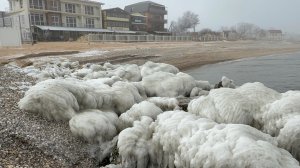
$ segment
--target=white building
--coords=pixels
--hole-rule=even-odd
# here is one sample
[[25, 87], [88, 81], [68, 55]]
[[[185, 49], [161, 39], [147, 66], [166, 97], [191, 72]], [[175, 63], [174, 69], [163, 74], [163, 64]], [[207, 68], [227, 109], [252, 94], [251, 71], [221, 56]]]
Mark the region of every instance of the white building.
[[7, 17], [5, 12], [0, 11], [0, 46], [21, 46], [21, 35], [20, 31], [19, 20], [11, 17]]
[[76, 38], [84, 33], [91, 32], [100, 32], [107, 31], [102, 29], [102, 11], [101, 7], [102, 3], [94, 1], [88, 0], [8, 0], [9, 2], [10, 10], [9, 15], [19, 19], [20, 23], [20, 29], [22, 33], [22, 37], [24, 41], [30, 39], [32, 35], [32, 31], [36, 33], [39, 39], [54, 40], [60, 40], [64, 39], [67, 40], [71, 38]]

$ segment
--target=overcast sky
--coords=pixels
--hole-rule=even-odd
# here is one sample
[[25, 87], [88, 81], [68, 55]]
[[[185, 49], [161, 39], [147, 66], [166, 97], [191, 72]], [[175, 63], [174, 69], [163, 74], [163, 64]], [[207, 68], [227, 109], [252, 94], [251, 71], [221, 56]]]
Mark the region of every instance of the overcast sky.
[[[300, 33], [300, 0], [153, 0], [153, 1], [164, 5], [167, 7], [168, 13], [167, 17], [169, 21], [176, 20], [186, 11], [190, 10], [191, 11], [198, 14], [201, 22], [198, 28], [199, 30], [203, 28], [210, 28], [214, 30], [219, 30], [223, 26], [229, 26], [235, 25], [240, 22], [248, 22], [256, 24], [261, 27], [267, 29], [281, 29], [286, 32]], [[141, 1], [142, 0], [104, 0], [100, 1], [106, 4], [103, 7], [104, 9], [108, 8], [117, 7], [124, 8], [124, 6]], [[7, 0], [0, 0], [0, 10], [4, 10], [8, 8]]]

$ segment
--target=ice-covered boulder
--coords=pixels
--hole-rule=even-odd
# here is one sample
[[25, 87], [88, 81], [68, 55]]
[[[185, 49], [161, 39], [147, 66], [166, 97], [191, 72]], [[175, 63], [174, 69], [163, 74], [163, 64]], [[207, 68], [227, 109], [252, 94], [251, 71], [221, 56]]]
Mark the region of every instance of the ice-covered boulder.
[[180, 109], [178, 100], [176, 98], [162, 97], [149, 97], [151, 98], [147, 98], [146, 101], [153, 103], [157, 106], [164, 111], [172, 111], [178, 109]]
[[141, 73], [142, 77], [145, 77], [149, 75], [153, 74], [157, 72], [166, 72], [174, 74], [177, 74], [179, 71], [179, 69], [172, 65], [167, 64], [163, 63], [156, 63], [149, 61], [147, 62], [143, 65], [141, 67]]
[[211, 90], [207, 96], [202, 96], [197, 99], [191, 101], [188, 106], [188, 111], [202, 117], [208, 118], [213, 120], [219, 123], [230, 123], [243, 124], [252, 125], [254, 121], [253, 115], [259, 111], [258, 107], [249, 99], [233, 89], [227, 88], [222, 88], [218, 89]]
[[154, 104], [147, 101], [146, 101], [141, 102], [141, 103], [133, 105], [129, 110], [122, 114], [119, 118], [119, 125], [121, 129], [122, 130], [126, 128], [134, 126], [133, 125], [134, 121], [140, 121], [143, 116], [147, 116], [153, 119], [154, 120], [156, 120], [157, 115], [158, 115], [163, 112], [161, 109]]
[[120, 115], [122, 113], [126, 111], [131, 108], [131, 106], [142, 101], [143, 99], [139, 94], [137, 89], [133, 84], [124, 82], [116, 82], [110, 87], [104, 84], [95, 86], [95, 84], [88, 81], [84, 81], [73, 79], [54, 79], [52, 80], [47, 80], [39, 83], [31, 88], [25, 93], [25, 97], [20, 100], [19, 105], [20, 109], [41, 114], [49, 119], [62, 120], [68, 120], [81, 110], [88, 109], [97, 109], [107, 111], [113, 111]]
[[89, 142], [90, 143], [95, 143], [99, 144], [108, 141], [112, 140], [118, 133], [118, 116], [113, 112], [103, 112], [99, 110], [86, 110], [81, 113], [74, 116], [69, 122], [70, 129], [73, 135], [81, 138]]
[[263, 131], [273, 136], [277, 137], [280, 146], [286, 149], [292, 153], [294, 157], [300, 160], [300, 121], [300, 91], [289, 91], [289, 92], [282, 94], [282, 98], [266, 105], [264, 109], [265, 111], [262, 118], [263, 126]]
[[157, 72], [142, 78], [142, 82], [143, 87], [144, 87], [148, 97], [176, 97], [181, 95], [182, 96], [189, 96], [190, 93], [193, 88], [197, 85], [195, 80], [194, 79], [194, 78], [187, 74], [183, 73], [177, 73], [176, 75], [171, 73], [163, 72]]

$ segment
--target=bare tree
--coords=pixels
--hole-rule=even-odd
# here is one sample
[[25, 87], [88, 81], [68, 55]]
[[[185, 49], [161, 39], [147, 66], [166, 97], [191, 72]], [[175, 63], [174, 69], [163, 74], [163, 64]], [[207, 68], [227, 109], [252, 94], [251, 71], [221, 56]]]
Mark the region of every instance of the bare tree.
[[181, 19], [182, 23], [184, 23], [186, 29], [193, 28], [195, 33], [195, 29], [196, 27], [200, 22], [200, 20], [198, 15], [190, 11], [188, 11], [184, 13]]
[[190, 11], [188, 11], [184, 13], [182, 17], [178, 18], [178, 21], [176, 22], [173, 21], [172, 24], [172, 28], [171, 28], [173, 32], [184, 32], [191, 28], [193, 28], [195, 33], [195, 29], [196, 27], [200, 22], [200, 20], [198, 15]]
[[237, 32], [239, 35], [241, 39], [256, 39], [258, 38], [260, 34], [262, 29], [256, 25], [255, 25], [251, 23], [239, 23], [237, 26]]

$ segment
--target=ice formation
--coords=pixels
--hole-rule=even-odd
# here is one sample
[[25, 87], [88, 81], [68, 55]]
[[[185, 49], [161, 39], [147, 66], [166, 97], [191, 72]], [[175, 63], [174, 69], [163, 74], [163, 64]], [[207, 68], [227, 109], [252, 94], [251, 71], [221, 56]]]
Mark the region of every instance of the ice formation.
[[253, 121], [253, 113], [257, 113], [259, 110], [255, 104], [249, 99], [236, 91], [236, 90], [228, 88], [221, 88], [217, 89], [211, 90], [208, 96], [202, 96], [197, 99], [191, 101], [188, 106], [188, 111], [202, 117], [209, 118], [219, 123], [232, 123], [252, 125]]
[[239, 93], [246, 97], [248, 97], [251, 102], [255, 103], [258, 108], [259, 108], [259, 112], [257, 113], [252, 113], [257, 125], [255, 126], [258, 128], [260, 128], [263, 124], [262, 120], [262, 116], [264, 112], [264, 109], [263, 109], [267, 104], [275, 101], [281, 98], [281, 94], [276, 91], [265, 86], [261, 83], [257, 82], [253, 83], [246, 83], [236, 89]]
[[37, 63], [31, 66], [25, 67], [23, 69], [17, 68], [14, 66], [10, 64], [8, 67], [13, 68], [18, 71], [23, 72], [29, 75], [30, 76], [36, 77], [39, 81], [41, 81], [49, 79], [62, 78], [71, 77], [71, 75], [73, 72], [73, 70], [80, 68], [79, 61], [71, 62], [67, 60], [62, 61], [58, 60], [53, 60], [49, 62], [46, 62], [48, 63], [42, 61], [42, 63]]
[[198, 80], [197, 82], [196, 80], [196, 85], [197, 87], [202, 89], [208, 91], [212, 89], [213, 89], [213, 87], [208, 81], [204, 81]]
[[235, 85], [233, 80], [230, 79], [225, 76], [223, 76], [221, 80], [222, 86], [226, 88], [236, 88], [236, 85]]
[[276, 100], [280, 99], [281, 94], [265, 86], [262, 83], [257, 82], [253, 83], [247, 83], [235, 89], [225, 88], [216, 89], [211, 91], [208, 96], [203, 96], [197, 99], [192, 100], [189, 105], [189, 112], [200, 115], [200, 116], [209, 118], [215, 121], [225, 123], [241, 123], [251, 125], [256, 127], [260, 129], [263, 124], [262, 117], [264, 110], [265, 105]]
[[235, 89], [244, 96], [248, 97], [251, 101], [255, 102], [260, 108], [264, 107], [267, 104], [273, 102], [276, 100], [280, 99], [281, 95], [281, 94], [276, 91], [265, 86], [261, 83], [257, 82], [253, 83], [246, 83]]
[[156, 120], [157, 115], [158, 115], [163, 112], [161, 109], [154, 104], [146, 101], [141, 102], [141, 103], [133, 105], [129, 110], [122, 114], [119, 118], [119, 125], [121, 130], [126, 129], [124, 128], [132, 127], [134, 121], [140, 121], [143, 116], [147, 116], [153, 119], [154, 120]]
[[[212, 86], [206, 81], [198, 81], [189, 75], [181, 72], [174, 66], [161, 63], [148, 62], [141, 66], [134, 65], [92, 64], [86, 64], [81, 67], [78, 62], [65, 61], [53, 61], [44, 65], [38, 65], [26, 67], [22, 71], [36, 77], [41, 81], [26, 92], [24, 98], [20, 100], [19, 107], [24, 110], [40, 114], [49, 119], [69, 121], [70, 128], [73, 134], [97, 145], [93, 153], [101, 161], [111, 153], [118, 141], [119, 152], [122, 157], [122, 167], [245, 167], [299, 167], [298, 163], [285, 149], [289, 151], [296, 159], [300, 160], [300, 96], [300, 91], [291, 91], [281, 94], [259, 83], [247, 83], [239, 87], [235, 86], [232, 80], [222, 76], [221, 84], [224, 88], [211, 90]], [[175, 111], [180, 109], [177, 97], [199, 97], [191, 101], [188, 107], [189, 112]]]
[[194, 88], [193, 88], [190, 94], [190, 97], [194, 97], [199, 96], [208, 95], [209, 93], [209, 91], [205, 90], [204, 90], [201, 88], [196, 87]]
[[93, 79], [109, 77], [116, 76], [124, 80], [126, 80], [132, 82], [136, 82], [141, 80], [141, 75], [140, 71], [139, 66], [132, 64], [128, 64], [120, 66], [121, 65], [117, 66], [108, 64], [103, 65], [105, 66], [100, 66], [99, 64], [99, 67], [90, 66], [86, 68], [80, 69], [78, 71], [74, 72], [74, 75], [80, 77], [84, 79]]
[[153, 74], [157, 72], [168, 72], [174, 74], [175, 74], [179, 73], [179, 69], [172, 65], [167, 64], [163, 63], [156, 63], [149, 61], [147, 62], [143, 65], [141, 67], [141, 73], [142, 77], [143, 77]]
[[69, 122], [70, 129], [72, 133], [72, 134], [85, 140], [89, 142], [90, 143], [101, 143], [112, 140], [118, 133], [118, 116], [113, 112], [103, 112], [99, 110], [86, 110], [81, 113], [74, 116]]
[[122, 165], [120, 164], [117, 165], [113, 164], [109, 164], [111, 165], [107, 165], [99, 168], [122, 168]]
[[122, 113], [126, 111], [131, 108], [131, 106], [142, 101], [144, 99], [139, 95], [138, 91], [133, 84], [125, 82], [118, 82], [114, 83], [112, 87], [103, 84], [96, 87], [89, 83], [89, 82], [72, 79], [55, 79], [51, 80], [47, 80], [39, 83], [31, 88], [25, 93], [25, 97], [21, 99], [19, 103], [19, 107], [24, 110], [41, 114], [49, 119], [62, 120], [68, 120], [81, 110], [88, 109], [97, 109], [104, 110], [113, 111], [120, 115]]
[[278, 148], [276, 140], [269, 135], [261, 132], [247, 125], [233, 124], [218, 124], [209, 119], [201, 118], [192, 114], [181, 111], [171, 111], [160, 114], [154, 123], [151, 118], [144, 118], [140, 121], [134, 123], [134, 127], [123, 130], [119, 136], [118, 146], [120, 154], [122, 157], [122, 166], [127, 167], [194, 167], [263, 167], [299, 167], [299, 163], [288, 152], [283, 149]]
[[292, 153], [294, 157], [300, 160], [300, 121], [300, 92], [296, 91], [290, 91], [283, 94], [281, 99], [277, 100], [272, 103], [266, 105], [264, 114], [262, 120], [264, 124], [263, 131], [273, 136], [277, 137], [279, 144], [279, 146], [284, 148], [288, 150]]
[[152, 103], [153, 103], [157, 106], [164, 111], [172, 111], [176, 109], [180, 109], [178, 100], [176, 98], [160, 97], [151, 97], [145, 100]]
[[138, 121], [134, 122], [134, 127], [128, 128], [124, 130], [119, 134], [118, 144], [119, 153], [122, 157], [122, 166], [127, 168], [131, 168], [138, 167], [136, 168], [154, 167], [158, 167], [150, 164], [154, 163], [158, 156], [154, 154], [156, 149], [155, 149], [152, 142], [152, 138], [153, 130], [150, 126], [150, 125], [153, 121], [150, 117], [144, 116], [143, 116], [140, 121]]
[[143, 87], [144, 87], [148, 97], [176, 97], [181, 95], [184, 96], [189, 96], [190, 93], [193, 88], [197, 86], [197, 82], [194, 79], [194, 78], [187, 74], [181, 72], [176, 74], [176, 75], [171, 73], [165, 72], [157, 72], [152, 74], [145, 77], [143, 77], [142, 82]]

